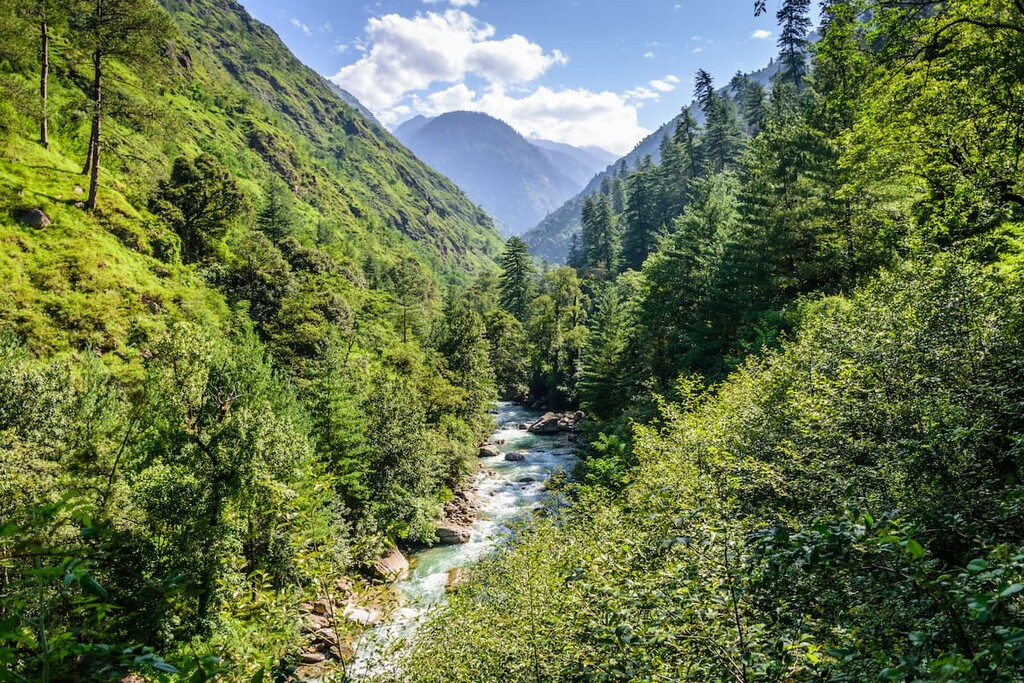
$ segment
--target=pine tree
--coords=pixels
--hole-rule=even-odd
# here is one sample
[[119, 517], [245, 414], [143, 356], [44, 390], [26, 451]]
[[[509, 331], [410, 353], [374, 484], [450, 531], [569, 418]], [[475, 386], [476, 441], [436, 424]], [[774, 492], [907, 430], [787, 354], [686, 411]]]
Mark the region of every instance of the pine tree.
[[76, 34], [76, 38], [91, 55], [93, 73], [91, 93], [92, 119], [87, 158], [83, 174], [91, 173], [86, 209], [95, 210], [97, 206], [102, 145], [102, 131], [104, 116], [104, 87], [107, 63], [114, 58], [136, 68], [159, 58], [163, 38], [171, 31], [170, 20], [164, 11], [152, 0], [90, 0], [90, 11], [84, 18], [84, 29]]
[[695, 78], [695, 87], [694, 94], [700, 105], [705, 116], [705, 127], [701, 142], [701, 154], [711, 165], [712, 172], [720, 172], [726, 169], [736, 158], [741, 150], [743, 137], [733, 102], [726, 93], [719, 94], [715, 92], [712, 77], [705, 70], [699, 70]]
[[807, 37], [812, 24], [808, 14], [810, 0], [784, 0], [776, 15], [780, 28], [780, 33], [777, 43], [780, 50], [779, 58], [782, 66], [777, 78], [790, 81], [799, 92], [803, 87], [804, 79], [807, 72], [807, 61], [806, 56], [808, 44]]
[[13, 25], [7, 28], [13, 33], [3, 38], [19, 41], [26, 37], [38, 36], [38, 44], [35, 51], [38, 56], [39, 78], [39, 106], [38, 110], [39, 140], [44, 149], [49, 149], [49, 85], [51, 61], [51, 42], [54, 35], [66, 28], [71, 11], [72, 0], [0, 0], [0, 11], [13, 21]]
[[277, 244], [285, 238], [294, 234], [298, 229], [301, 223], [301, 216], [296, 207], [294, 197], [286, 184], [279, 178], [275, 176], [266, 186], [264, 190], [264, 202], [256, 217], [257, 227]]
[[488, 404], [494, 400], [495, 386], [494, 372], [490, 364], [489, 345], [485, 337], [484, 323], [479, 314], [465, 303], [464, 297], [458, 296], [453, 290], [446, 298], [443, 315], [440, 321], [439, 329], [435, 334], [435, 346], [444, 358], [448, 379], [462, 391], [460, 416], [470, 418], [483, 412]]
[[500, 299], [501, 306], [524, 325], [529, 317], [529, 303], [531, 284], [531, 278], [535, 271], [525, 242], [520, 237], [513, 237], [508, 240], [501, 260]]
[[598, 279], [608, 279], [617, 272], [619, 245], [616, 221], [608, 197], [599, 194], [588, 197], [584, 204], [582, 218], [582, 228], [583, 242], [585, 249], [585, 270], [592, 276]]
[[601, 419], [608, 419], [616, 415], [628, 397], [623, 392], [624, 359], [628, 343], [629, 319], [618, 287], [613, 284], [606, 287], [597, 299], [581, 361], [582, 367], [579, 386], [581, 406], [588, 412]]
[[657, 232], [660, 226], [657, 213], [658, 203], [658, 175], [650, 157], [646, 157], [628, 178], [626, 193], [626, 204], [623, 216], [622, 258], [624, 267], [636, 270], [640, 268], [649, 253], [653, 250]]

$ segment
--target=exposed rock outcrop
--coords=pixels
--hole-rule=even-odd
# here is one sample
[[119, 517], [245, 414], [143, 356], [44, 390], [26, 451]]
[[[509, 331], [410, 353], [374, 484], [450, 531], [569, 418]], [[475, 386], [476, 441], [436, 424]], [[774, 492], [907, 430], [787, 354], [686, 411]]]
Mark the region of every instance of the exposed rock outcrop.
[[548, 412], [528, 427], [531, 433], [542, 435], [553, 435], [562, 432], [576, 432], [581, 421], [585, 418], [585, 414], [581, 412], [570, 414]]

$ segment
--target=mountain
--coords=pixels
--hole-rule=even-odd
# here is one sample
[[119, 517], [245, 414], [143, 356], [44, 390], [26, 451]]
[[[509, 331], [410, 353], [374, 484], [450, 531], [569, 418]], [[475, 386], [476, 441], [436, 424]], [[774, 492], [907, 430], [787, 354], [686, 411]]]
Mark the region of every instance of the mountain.
[[[581, 191], [542, 219], [538, 224], [525, 232], [523, 236], [533, 254], [551, 263], [565, 263], [572, 235], [579, 231], [581, 212], [585, 199], [599, 188], [606, 177], [610, 178], [624, 167], [630, 170], [646, 157], [650, 156], [655, 163], [659, 163], [662, 140], [674, 132], [680, 117], [677, 116], [640, 142], [631, 152], [608, 166], [607, 170], [592, 178]], [[779, 63], [773, 60], [769, 65], [746, 75], [749, 79], [770, 88], [772, 78], [779, 69]], [[686, 107], [698, 122], [702, 122], [703, 116], [695, 101]], [[815, 39], [816, 34], [812, 34], [811, 39]]]
[[549, 144], [543, 147], [530, 142], [506, 123], [482, 113], [459, 111], [428, 119], [421, 116], [409, 120], [395, 130], [395, 136], [411, 149], [419, 158], [451, 179], [471, 198], [490, 213], [506, 235], [520, 234], [572, 196], [603, 166], [593, 152]]
[[383, 124], [374, 116], [372, 112], [368, 109], [353, 95], [328, 79], [325, 79], [328, 87], [352, 108], [359, 112], [365, 118], [372, 123], [383, 130], [386, 130]]
[[[88, 178], [76, 174], [86, 154], [86, 126], [59, 126], [65, 109], [82, 108], [90, 76], [84, 59], [68, 47], [54, 48], [55, 71], [50, 85], [54, 122], [49, 152], [30, 141], [33, 122], [7, 116], [0, 132], [0, 194], [17, 202], [11, 211], [0, 211], [0, 318], [40, 350], [84, 346], [128, 353], [125, 328], [159, 329], [178, 310], [200, 319], [222, 315], [205, 304], [217, 299], [177, 260], [178, 237], [150, 212], [150, 197], [178, 160], [210, 154], [240, 186], [256, 209], [272, 179], [286, 186], [303, 220], [300, 240], [319, 240], [357, 269], [370, 265], [383, 272], [397, 259], [409, 257], [434, 277], [463, 279], [492, 266], [502, 244], [492, 220], [447, 178], [425, 165], [383, 128], [353, 108], [326, 80], [297, 60], [272, 29], [252, 18], [236, 0], [161, 0], [170, 20], [170, 34], [161, 42], [161, 59], [141, 75], [113, 61], [108, 93], [115, 103], [104, 121], [105, 145], [101, 162], [100, 208], [94, 215], [71, 207]], [[46, 232], [25, 232], [14, 217], [22, 210], [41, 209], [55, 224]], [[72, 260], [83, 276], [48, 265]], [[74, 303], [96, 292], [105, 294], [88, 307]], [[120, 264], [118, 269], [95, 269], [94, 263]], [[110, 272], [116, 287], [98, 275]], [[26, 249], [35, 255], [31, 260], [18, 257]], [[38, 68], [28, 61], [25, 74]]]
[[531, 138], [530, 142], [544, 151], [554, 162], [556, 159], [563, 160], [559, 163], [571, 163], [564, 160], [570, 159], [585, 172], [584, 184], [590, 180], [593, 176], [605, 170], [619, 158], [615, 155], [598, 147], [589, 146], [582, 148], [562, 143], [536, 138]]

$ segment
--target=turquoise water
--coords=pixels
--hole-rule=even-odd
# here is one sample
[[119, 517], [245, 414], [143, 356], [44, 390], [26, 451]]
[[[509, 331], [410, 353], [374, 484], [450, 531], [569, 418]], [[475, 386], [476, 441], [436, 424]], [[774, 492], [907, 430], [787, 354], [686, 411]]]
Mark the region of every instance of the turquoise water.
[[543, 504], [549, 495], [543, 488], [547, 479], [557, 471], [570, 472], [575, 464], [575, 456], [565, 434], [542, 437], [517, 428], [520, 423], [533, 423], [542, 413], [525, 409], [509, 403], [500, 403], [495, 418], [499, 427], [489, 439], [504, 453], [522, 452], [526, 461], [511, 462], [499, 457], [480, 459], [483, 469], [476, 479], [475, 493], [479, 511], [478, 520], [471, 526], [471, 539], [467, 544], [434, 547], [415, 554], [409, 558], [413, 566], [408, 579], [395, 584], [403, 604], [379, 626], [368, 631], [360, 641], [351, 673], [362, 678], [389, 667], [390, 654], [401, 648], [415, 630], [417, 623], [429, 609], [443, 600], [449, 571], [461, 567], [468, 567], [498, 546], [508, 535], [509, 523]]

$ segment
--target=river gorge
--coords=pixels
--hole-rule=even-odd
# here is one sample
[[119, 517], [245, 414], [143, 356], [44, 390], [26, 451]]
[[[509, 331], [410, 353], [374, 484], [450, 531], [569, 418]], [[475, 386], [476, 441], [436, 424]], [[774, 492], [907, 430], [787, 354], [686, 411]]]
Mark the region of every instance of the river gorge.
[[409, 558], [411, 567], [408, 577], [397, 582], [394, 587], [399, 596], [399, 606], [380, 624], [366, 632], [357, 645], [357, 657], [349, 673], [361, 679], [394, 665], [394, 654], [401, 650], [415, 632], [417, 626], [433, 607], [443, 602], [447, 586], [460, 578], [460, 569], [470, 568], [476, 561], [497, 548], [510, 537], [515, 520], [553, 503], [546, 486], [550, 478], [559, 473], [569, 474], [577, 461], [569, 432], [561, 431], [554, 434], [535, 434], [524, 428], [542, 418], [542, 413], [509, 403], [500, 403], [494, 418], [498, 427], [487, 442], [497, 448], [499, 455], [480, 458], [481, 468], [468, 495], [474, 501], [478, 511], [475, 520], [469, 528], [469, 539], [466, 543], [436, 546], [413, 553]]

